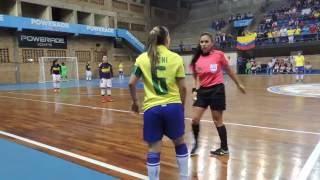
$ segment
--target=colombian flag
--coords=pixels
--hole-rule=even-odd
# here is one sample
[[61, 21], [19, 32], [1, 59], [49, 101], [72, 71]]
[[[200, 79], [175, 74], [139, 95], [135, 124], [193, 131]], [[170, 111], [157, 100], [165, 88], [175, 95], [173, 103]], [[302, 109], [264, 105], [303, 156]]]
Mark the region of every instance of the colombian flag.
[[245, 36], [241, 36], [237, 37], [237, 44], [236, 48], [239, 50], [249, 50], [255, 48], [255, 45], [256, 33], [251, 33], [253, 34], [249, 34]]

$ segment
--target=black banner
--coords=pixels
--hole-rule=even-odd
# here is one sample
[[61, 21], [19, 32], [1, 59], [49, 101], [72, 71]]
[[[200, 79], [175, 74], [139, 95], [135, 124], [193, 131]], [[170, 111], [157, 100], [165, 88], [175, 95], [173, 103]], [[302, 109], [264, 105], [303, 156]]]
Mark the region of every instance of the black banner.
[[62, 49], [66, 49], [67, 47], [67, 38], [63, 36], [56, 36], [40, 34], [26, 33], [22, 33], [18, 35], [18, 37], [19, 47], [38, 48], [45, 48]]

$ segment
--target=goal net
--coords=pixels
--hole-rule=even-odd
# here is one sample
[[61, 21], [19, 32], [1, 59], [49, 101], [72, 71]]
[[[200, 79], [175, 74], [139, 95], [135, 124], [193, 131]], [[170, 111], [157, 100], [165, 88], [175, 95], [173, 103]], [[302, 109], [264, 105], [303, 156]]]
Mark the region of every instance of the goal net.
[[57, 60], [58, 65], [62, 65], [63, 62], [66, 67], [66, 78], [62, 78], [62, 80], [79, 80], [78, 66], [78, 62], [77, 57], [40, 57], [39, 60], [39, 83], [52, 82], [52, 78], [50, 70], [54, 60]]

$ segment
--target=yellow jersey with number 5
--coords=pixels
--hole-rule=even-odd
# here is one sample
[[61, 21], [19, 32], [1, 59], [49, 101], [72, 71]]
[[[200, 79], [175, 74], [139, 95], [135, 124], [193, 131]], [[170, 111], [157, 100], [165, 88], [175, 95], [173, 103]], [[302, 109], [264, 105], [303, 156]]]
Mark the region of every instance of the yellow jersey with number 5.
[[185, 78], [185, 73], [184, 66], [182, 57], [175, 53], [169, 50], [163, 45], [159, 45], [157, 48], [158, 52], [159, 62], [157, 66], [157, 77], [153, 77], [151, 71], [151, 65], [150, 60], [146, 52], [141, 54], [136, 60], [133, 71], [132, 73], [138, 77], [142, 77], [144, 85], [144, 91], [145, 93], [143, 109], [146, 110], [155, 106], [168, 104], [173, 103], [181, 103], [180, 95], [179, 90], [177, 83], [176, 78]]

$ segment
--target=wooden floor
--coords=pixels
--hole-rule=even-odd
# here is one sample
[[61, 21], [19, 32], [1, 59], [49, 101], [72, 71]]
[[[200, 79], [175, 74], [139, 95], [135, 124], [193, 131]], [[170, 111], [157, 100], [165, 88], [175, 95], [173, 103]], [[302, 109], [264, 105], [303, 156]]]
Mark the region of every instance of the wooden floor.
[[[223, 157], [214, 157], [209, 155], [209, 149], [219, 147], [219, 138], [210, 117], [209, 112], [205, 114], [201, 123], [200, 144], [200, 156], [191, 158], [190, 169], [193, 179], [210, 180], [273, 180], [296, 179], [296, 178], [320, 139], [320, 98], [307, 98], [281, 95], [270, 93], [265, 89], [270, 86], [294, 83], [294, 77], [285, 75], [271, 76], [244, 76], [240, 77], [247, 88], [247, 95], [242, 95], [228, 78], [226, 83], [227, 99], [227, 110], [224, 115], [228, 133], [230, 155]], [[50, 90], [40, 90], [0, 92], [0, 130], [26, 138], [93, 159], [140, 174], [146, 175], [145, 163], [147, 148], [142, 139], [142, 117], [134, 115], [129, 112], [130, 101], [128, 89], [113, 89], [113, 94], [115, 101], [110, 103], [100, 103], [99, 88], [87, 88], [77, 88], [63, 89], [61, 93], [56, 95]], [[170, 141], [165, 137], [161, 157], [161, 180], [178, 180], [178, 173], [174, 149]], [[129, 175], [65, 155], [15, 139], [4, 136], [0, 136], [36, 149], [77, 163], [84, 166], [124, 179], [138, 179]], [[190, 96], [186, 109], [186, 138], [189, 148], [193, 141], [192, 134], [190, 130], [191, 102]], [[308, 179], [316, 180], [320, 179], [320, 164], [318, 160], [312, 170]], [[305, 83], [313, 83], [320, 82], [320, 76], [307, 76]], [[141, 101], [144, 93], [139, 89], [139, 96]], [[191, 82], [188, 90], [191, 91]]]

